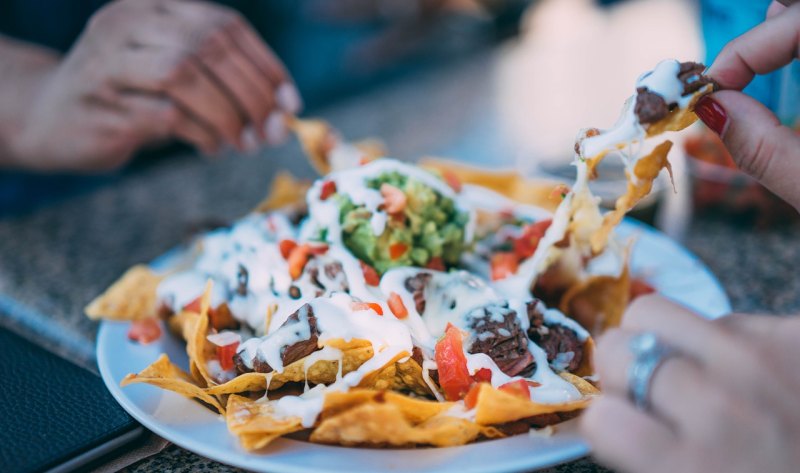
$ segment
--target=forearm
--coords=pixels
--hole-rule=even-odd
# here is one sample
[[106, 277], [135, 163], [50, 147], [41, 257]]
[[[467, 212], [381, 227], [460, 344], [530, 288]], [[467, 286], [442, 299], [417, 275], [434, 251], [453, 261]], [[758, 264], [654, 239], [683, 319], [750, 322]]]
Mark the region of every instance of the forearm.
[[18, 138], [24, 129], [26, 112], [30, 107], [43, 83], [61, 60], [57, 54], [47, 49], [9, 39], [0, 35], [0, 166], [25, 167], [24, 157], [18, 147]]

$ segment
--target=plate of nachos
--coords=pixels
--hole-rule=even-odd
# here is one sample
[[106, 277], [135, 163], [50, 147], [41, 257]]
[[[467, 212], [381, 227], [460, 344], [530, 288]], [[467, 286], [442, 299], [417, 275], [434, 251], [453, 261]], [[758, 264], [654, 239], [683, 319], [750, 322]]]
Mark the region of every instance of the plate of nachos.
[[[257, 471], [522, 471], [550, 465], [588, 454], [588, 448], [576, 432], [574, 420], [602, 391], [593, 367], [594, 337], [618, 324], [631, 298], [656, 290], [713, 318], [729, 311], [728, 300], [711, 273], [690, 253], [653, 229], [623, 220], [624, 214], [649, 192], [660, 171], [668, 168], [669, 140], [648, 148], [647, 139], [691, 125], [693, 102], [714, 88], [698, 64], [664, 61], [637, 81], [637, 89], [614, 128], [581, 130], [575, 147], [577, 178], [572, 187], [430, 158], [413, 164], [393, 160], [377, 141], [348, 142], [324, 121], [292, 118], [288, 121], [321, 177], [310, 183], [279, 173], [266, 199], [250, 213], [229, 226], [210, 231], [153, 262], [135, 266], [85, 308], [88, 317], [102, 320], [97, 347], [99, 369], [108, 389], [131, 415], [162, 437], [208, 458]], [[603, 214], [589, 188], [599, 160], [618, 155], [626, 165], [629, 187], [612, 211]]]

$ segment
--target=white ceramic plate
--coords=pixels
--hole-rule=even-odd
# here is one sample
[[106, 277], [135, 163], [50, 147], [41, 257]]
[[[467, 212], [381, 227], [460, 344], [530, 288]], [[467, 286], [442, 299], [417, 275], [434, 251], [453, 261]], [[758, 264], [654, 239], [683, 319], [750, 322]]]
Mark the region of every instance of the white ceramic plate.
[[[560, 424], [555, 435], [545, 438], [522, 435], [463, 446], [437, 449], [393, 450], [360, 449], [319, 445], [290, 439], [279, 439], [262, 452], [252, 453], [245, 451], [228, 431], [221, 417], [182, 396], [147, 385], [137, 384], [121, 389], [118, 384], [126, 374], [140, 371], [163, 353], [167, 353], [172, 361], [186, 369], [188, 362], [183, 342], [168, 334], [150, 345], [140, 345], [127, 341], [128, 323], [102, 322], [97, 343], [98, 365], [105, 384], [124, 409], [150, 430], [176, 444], [205, 457], [249, 470], [295, 473], [346, 471], [354, 473], [377, 471], [408, 472], [456, 472], [461, 473], [529, 471], [576, 459], [589, 453], [589, 448], [576, 432], [575, 421]], [[616, 233], [621, 236], [639, 236], [632, 258], [633, 274], [643, 275], [663, 294], [676, 300], [711, 318], [715, 318], [730, 312], [729, 300], [716, 279], [698, 259], [681, 246], [649, 227], [625, 220]]]

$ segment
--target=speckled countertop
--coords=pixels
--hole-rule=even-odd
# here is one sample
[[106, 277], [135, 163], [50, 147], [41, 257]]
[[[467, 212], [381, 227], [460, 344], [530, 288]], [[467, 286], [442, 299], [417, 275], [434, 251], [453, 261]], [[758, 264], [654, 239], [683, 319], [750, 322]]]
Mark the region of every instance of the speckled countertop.
[[[178, 155], [132, 168], [90, 191], [24, 215], [0, 220], [0, 312], [4, 325], [10, 325], [85, 366], [94, 368], [94, 342], [97, 326], [82, 316], [82, 307], [131, 265], [148, 261], [180, 243], [195, 223], [210, 219], [229, 220], [246, 213], [265, 195], [274, 171], [286, 168], [298, 175], [310, 177], [312, 173], [294, 142], [279, 149], [266, 150], [254, 157], [228, 155], [214, 162], [191, 155]], [[475, 142], [493, 134], [493, 130], [476, 129], [476, 116], [485, 117], [491, 56], [484, 55], [440, 71], [429, 71], [319, 112], [350, 137], [381, 136], [395, 157], [409, 159], [425, 154], [446, 154], [472, 148]], [[799, 228], [795, 227], [757, 231], [716, 220], [692, 221], [685, 242], [717, 275], [730, 296], [735, 311], [786, 313], [800, 309], [800, 279], [794, 277], [800, 262]], [[128, 468], [131, 472], [236, 471], [172, 445], [165, 450]], [[606, 471], [587, 458], [550, 470], [564, 473]]]

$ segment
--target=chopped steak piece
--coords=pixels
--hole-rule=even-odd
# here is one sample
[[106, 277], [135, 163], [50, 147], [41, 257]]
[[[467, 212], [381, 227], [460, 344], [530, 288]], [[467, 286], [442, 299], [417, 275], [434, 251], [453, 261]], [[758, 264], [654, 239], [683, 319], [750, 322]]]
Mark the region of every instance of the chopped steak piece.
[[313, 284], [322, 289], [328, 292], [349, 292], [349, 287], [344, 272], [342, 264], [337, 261], [331, 261], [323, 258], [315, 257], [308, 262], [305, 269], [308, 273]]
[[421, 272], [416, 275], [408, 278], [405, 282], [405, 289], [411, 292], [415, 303], [415, 307], [418, 314], [422, 315], [425, 309], [426, 303], [424, 292], [427, 285], [433, 276], [429, 273]]
[[577, 334], [570, 328], [557, 324], [545, 324], [541, 301], [535, 300], [527, 303], [527, 308], [530, 324], [527, 335], [546, 352], [548, 361], [557, 370], [573, 371], [579, 367], [583, 357], [583, 344], [579, 339]]
[[646, 88], [637, 88], [638, 94], [635, 107], [635, 112], [638, 117], [641, 124], [649, 124], [657, 122], [667, 116], [669, 112], [669, 107], [663, 97], [655, 93], [651, 92]]
[[468, 316], [468, 326], [472, 331], [471, 344], [468, 349], [469, 353], [485, 353], [492, 359], [503, 372], [510, 376], [520, 375], [525, 376], [532, 374], [535, 368], [535, 362], [532, 355], [528, 349], [528, 340], [518, 321], [516, 311], [509, 308], [496, 305], [490, 305], [472, 311]]
[[693, 62], [684, 62], [680, 64], [680, 68], [678, 78], [683, 82], [684, 86], [683, 94], [684, 96], [692, 94], [696, 92], [707, 84], [713, 84], [715, 89], [717, 88], [716, 82], [710, 77], [703, 75], [705, 69], [705, 65]]
[[[291, 325], [301, 323], [301, 314], [303, 314], [309, 326], [311, 335], [308, 339], [299, 341], [293, 344], [283, 347], [281, 353], [281, 357], [284, 367], [303, 358], [320, 349], [318, 346], [319, 331], [317, 327], [317, 322], [312, 307], [306, 304], [288, 317], [278, 330]], [[257, 355], [253, 361], [253, 369], [248, 368], [242, 360], [241, 353], [237, 353], [234, 357], [234, 363], [238, 374], [253, 372], [268, 373], [273, 371], [272, 367]]]
[[[641, 124], [652, 124], [666, 117], [670, 111], [678, 105], [674, 103], [667, 103], [663, 97], [651, 91], [644, 87], [637, 88], [637, 97], [636, 101], [635, 112]], [[680, 63], [678, 78], [683, 84], [683, 90], [682, 95], [685, 96], [693, 94], [708, 84], [713, 84], [716, 90], [716, 83], [709, 77], [702, 74], [705, 69], [703, 64], [692, 62]]]

